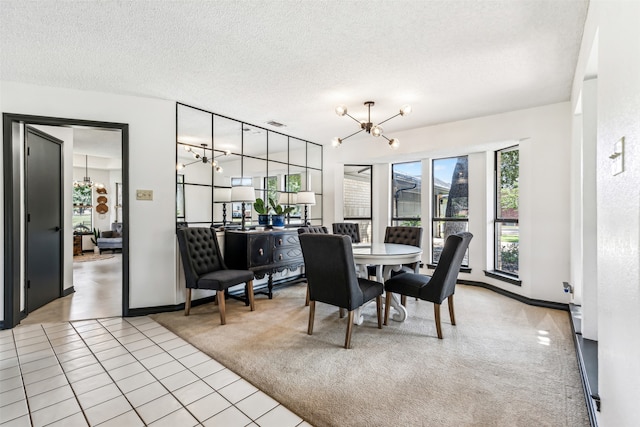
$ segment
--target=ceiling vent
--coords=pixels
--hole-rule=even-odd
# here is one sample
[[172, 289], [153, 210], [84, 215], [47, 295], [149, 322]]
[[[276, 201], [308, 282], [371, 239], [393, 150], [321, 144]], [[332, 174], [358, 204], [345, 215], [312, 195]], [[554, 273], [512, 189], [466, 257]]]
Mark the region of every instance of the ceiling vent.
[[265, 123], [271, 126], [280, 128], [281, 127], [285, 127], [287, 126], [283, 124], [272, 120]]

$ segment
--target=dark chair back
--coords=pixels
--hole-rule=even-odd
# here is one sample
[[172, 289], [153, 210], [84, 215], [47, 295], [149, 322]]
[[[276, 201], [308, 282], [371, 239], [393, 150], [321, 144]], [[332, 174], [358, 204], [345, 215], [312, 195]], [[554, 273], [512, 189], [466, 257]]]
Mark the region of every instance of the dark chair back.
[[365, 303], [363, 293], [358, 283], [350, 238], [344, 235], [302, 233], [299, 237], [305, 263], [305, 273], [307, 278], [310, 296], [311, 300], [325, 303], [344, 308], [351, 311]]
[[333, 223], [333, 234], [344, 235], [350, 236], [352, 243], [360, 243], [361, 239], [360, 238], [359, 223]]
[[185, 273], [186, 285], [189, 288], [198, 288], [197, 281], [204, 274], [219, 270], [223, 270], [227, 269], [223, 259], [215, 233], [211, 228], [199, 227], [191, 227], [177, 229], [177, 236]]
[[422, 288], [420, 298], [429, 301], [440, 304], [445, 299], [454, 293], [457, 279], [460, 269], [462, 261], [473, 235], [469, 231], [451, 235], [450, 234], [447, 238], [437, 266], [429, 282], [429, 285]]
[[[421, 227], [399, 226], [387, 226], [385, 232], [385, 236], [384, 243], [390, 243], [401, 244], [419, 247], [422, 248], [422, 240], [423, 230]], [[418, 263], [405, 264], [412, 270], [414, 270]]]
[[306, 226], [302, 227], [299, 227], [297, 231], [298, 231], [298, 234], [308, 233], [313, 234], [328, 234], [328, 229], [324, 226]]

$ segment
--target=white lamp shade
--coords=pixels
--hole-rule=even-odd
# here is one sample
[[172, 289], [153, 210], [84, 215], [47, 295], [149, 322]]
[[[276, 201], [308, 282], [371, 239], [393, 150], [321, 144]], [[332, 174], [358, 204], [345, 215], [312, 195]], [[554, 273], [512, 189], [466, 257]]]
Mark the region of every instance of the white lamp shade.
[[231, 201], [236, 202], [255, 202], [255, 190], [253, 186], [235, 186], [231, 188]]
[[302, 192], [298, 192], [297, 195], [297, 199], [296, 204], [315, 205], [316, 203], [315, 197], [315, 193], [313, 192], [308, 191], [304, 191]]
[[214, 188], [214, 202], [219, 203], [223, 203], [230, 202], [231, 200], [231, 195], [232, 189], [230, 188]]
[[279, 196], [278, 200], [278, 204], [283, 205], [292, 205], [296, 204], [297, 194], [298, 193], [280, 193]]

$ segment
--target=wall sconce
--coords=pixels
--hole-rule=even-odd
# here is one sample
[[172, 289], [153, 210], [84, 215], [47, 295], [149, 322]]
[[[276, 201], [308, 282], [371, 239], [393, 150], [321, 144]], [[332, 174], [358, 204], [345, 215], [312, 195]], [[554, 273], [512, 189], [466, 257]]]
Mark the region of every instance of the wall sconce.
[[231, 201], [236, 202], [243, 202], [241, 207], [242, 211], [241, 231], [246, 231], [245, 220], [245, 203], [255, 203], [255, 190], [253, 186], [235, 186], [231, 188]]
[[222, 203], [223, 215], [223, 227], [226, 226], [226, 207], [227, 203], [231, 201], [231, 188], [214, 188], [214, 203]]
[[297, 204], [304, 204], [304, 226], [308, 225], [308, 206], [312, 206], [316, 204], [315, 193], [310, 191], [297, 192]]

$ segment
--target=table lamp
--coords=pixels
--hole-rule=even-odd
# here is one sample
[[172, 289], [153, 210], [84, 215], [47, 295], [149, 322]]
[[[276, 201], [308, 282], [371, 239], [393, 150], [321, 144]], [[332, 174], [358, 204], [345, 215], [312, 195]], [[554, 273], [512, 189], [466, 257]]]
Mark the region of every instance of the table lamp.
[[245, 203], [251, 203], [255, 202], [255, 190], [253, 186], [235, 186], [231, 188], [231, 202], [240, 202], [242, 203], [241, 207], [242, 211], [241, 231], [246, 231], [245, 222]]
[[310, 191], [303, 191], [297, 193], [297, 197], [296, 202], [298, 204], [304, 204], [304, 226], [308, 225], [308, 206], [316, 205], [315, 193]]
[[214, 203], [222, 203], [223, 223], [223, 227], [226, 226], [226, 206], [228, 202], [231, 202], [231, 188], [214, 188]]

